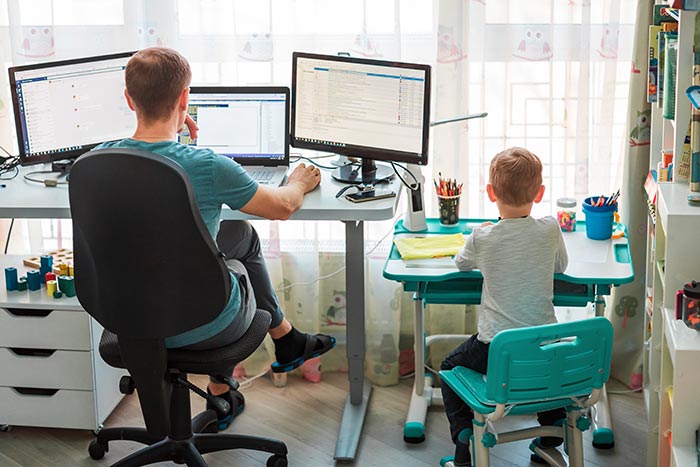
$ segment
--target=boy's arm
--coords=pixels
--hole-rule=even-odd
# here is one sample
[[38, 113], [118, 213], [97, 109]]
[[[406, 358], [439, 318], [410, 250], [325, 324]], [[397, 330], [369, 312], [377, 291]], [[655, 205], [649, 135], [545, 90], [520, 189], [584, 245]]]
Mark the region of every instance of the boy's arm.
[[568, 256], [565, 243], [559, 226], [557, 223], [557, 246], [555, 254], [554, 271], [556, 273], [563, 273], [566, 269], [568, 265]]
[[466, 237], [465, 246], [462, 248], [454, 258], [455, 264], [460, 271], [469, 271], [477, 268], [476, 259], [476, 250], [474, 242], [474, 232]]

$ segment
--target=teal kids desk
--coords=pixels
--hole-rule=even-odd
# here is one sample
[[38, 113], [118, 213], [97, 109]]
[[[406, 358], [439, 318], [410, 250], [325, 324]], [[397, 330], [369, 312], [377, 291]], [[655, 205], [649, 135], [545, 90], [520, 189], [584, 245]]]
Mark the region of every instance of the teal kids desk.
[[[578, 222], [574, 232], [562, 232], [570, 261], [565, 272], [554, 276], [554, 306], [580, 307], [595, 303], [595, 316], [603, 316], [605, 305], [604, 296], [609, 295], [612, 287], [631, 282], [634, 277], [627, 237], [605, 240], [589, 240], [585, 233], [585, 222]], [[403, 261], [393, 244], [383, 272], [384, 277], [403, 283], [404, 291], [414, 292], [415, 310], [414, 336], [424, 336], [424, 307], [428, 304], [480, 304], [483, 277], [478, 270], [463, 272], [458, 271], [452, 258], [435, 258]], [[432, 387], [432, 376], [424, 374], [425, 350], [430, 344], [448, 336], [430, 336], [415, 344], [415, 381], [404, 430], [404, 441], [411, 443], [419, 443], [425, 440], [425, 420], [428, 407], [432, 405], [443, 405], [440, 389]], [[593, 439], [594, 447], [609, 448], [614, 445], [614, 438], [605, 388], [604, 386], [594, 414], [591, 418], [595, 427]], [[405, 236], [420, 237], [460, 232], [468, 234], [482, 223], [484, 219], [462, 219], [456, 227], [445, 227], [440, 225], [437, 219], [429, 219], [427, 230], [420, 232], [410, 232], [405, 229], [401, 220], [395, 225], [394, 238]], [[456, 336], [464, 340], [468, 336]]]

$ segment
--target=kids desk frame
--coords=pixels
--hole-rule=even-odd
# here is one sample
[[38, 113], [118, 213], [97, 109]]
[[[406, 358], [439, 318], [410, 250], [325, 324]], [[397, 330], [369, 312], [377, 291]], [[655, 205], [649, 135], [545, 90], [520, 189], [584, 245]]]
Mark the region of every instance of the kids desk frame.
[[[409, 443], [419, 443], [425, 441], [425, 421], [428, 408], [432, 405], [443, 405], [441, 392], [438, 387], [433, 387], [432, 375], [425, 375], [425, 351], [430, 344], [439, 340], [451, 339], [464, 340], [469, 336], [439, 335], [424, 337], [421, 346], [418, 342], [419, 336], [424, 336], [424, 310], [426, 304], [480, 304], [483, 278], [480, 271], [459, 272], [455, 266], [452, 258], [441, 258], [403, 261], [393, 244], [383, 271], [384, 277], [402, 283], [404, 291], [413, 293], [415, 308], [414, 336], [415, 342], [415, 381], [404, 429], [404, 440]], [[591, 303], [595, 304], [595, 316], [604, 316], [606, 294], [610, 295], [612, 287], [634, 281], [634, 273], [627, 237], [604, 240], [589, 240], [585, 233], [585, 222], [578, 221], [575, 232], [562, 232], [570, 261], [564, 274], [554, 274], [554, 306], [584, 307]], [[405, 236], [414, 237], [458, 233], [468, 234], [487, 219], [462, 219], [456, 227], [444, 227], [435, 219], [428, 219], [426, 231], [410, 232], [403, 225], [403, 220], [396, 223], [394, 231], [394, 239]], [[606, 391], [604, 386], [592, 420], [594, 426], [593, 445], [599, 448], [612, 448], [615, 444]]]

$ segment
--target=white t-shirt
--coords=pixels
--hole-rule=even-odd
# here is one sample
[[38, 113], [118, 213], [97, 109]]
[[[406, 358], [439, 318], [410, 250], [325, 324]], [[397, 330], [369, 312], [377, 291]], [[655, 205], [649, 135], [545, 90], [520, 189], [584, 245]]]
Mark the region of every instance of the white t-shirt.
[[500, 330], [546, 324], [556, 322], [553, 305], [553, 274], [564, 272], [569, 261], [560, 228], [556, 220], [550, 216], [538, 220], [529, 216], [524, 218], [504, 219], [495, 224], [477, 228], [467, 237], [465, 245], [455, 258], [456, 265], [460, 271], [480, 270], [484, 278], [478, 327], [478, 339], [488, 344]]

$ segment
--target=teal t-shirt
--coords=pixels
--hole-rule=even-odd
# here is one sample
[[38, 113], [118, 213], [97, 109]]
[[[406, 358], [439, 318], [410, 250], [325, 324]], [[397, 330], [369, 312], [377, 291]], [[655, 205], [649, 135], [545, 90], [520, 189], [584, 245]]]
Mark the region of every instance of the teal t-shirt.
[[[258, 185], [238, 163], [226, 157], [218, 155], [209, 149], [195, 148], [171, 141], [151, 143], [128, 139], [100, 144], [94, 149], [121, 148], [143, 150], [164, 156], [180, 165], [188, 174], [202, 217], [214, 240], [218, 231], [222, 205], [225, 204], [234, 210], [238, 210], [248, 203], [257, 190]], [[205, 340], [219, 333], [231, 323], [238, 312], [241, 304], [240, 290], [236, 278], [232, 275], [232, 292], [227, 306], [213, 321], [182, 334], [166, 338], [166, 346], [170, 348], [185, 347]]]

